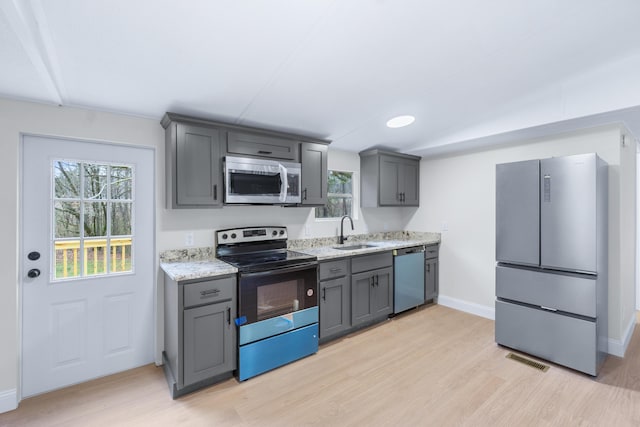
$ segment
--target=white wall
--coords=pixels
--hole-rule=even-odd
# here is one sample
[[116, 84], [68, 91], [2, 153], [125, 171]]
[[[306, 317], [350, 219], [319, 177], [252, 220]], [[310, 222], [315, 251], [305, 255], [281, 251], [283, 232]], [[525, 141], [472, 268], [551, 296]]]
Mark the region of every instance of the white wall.
[[[0, 99], [0, 141], [4, 158], [3, 166], [0, 170], [0, 180], [5, 184], [2, 189], [3, 201], [0, 205], [0, 234], [4, 239], [4, 244], [0, 246], [0, 258], [2, 265], [0, 272], [0, 398], [0, 412], [13, 409], [19, 392], [19, 279], [18, 261], [19, 251], [19, 231], [20, 173], [19, 158], [21, 133], [27, 133], [131, 144], [156, 148], [156, 255], [163, 250], [184, 247], [185, 233], [194, 232], [195, 246], [212, 246], [214, 230], [226, 227], [249, 225], [288, 225], [292, 238], [337, 236], [338, 221], [316, 222], [312, 208], [248, 207], [226, 207], [222, 209], [172, 210], [164, 208], [164, 131], [157, 120], [101, 112], [10, 100]], [[360, 211], [355, 221], [356, 233], [383, 231], [385, 226], [390, 230], [405, 229], [406, 219], [398, 212], [400, 208]], [[357, 154], [330, 150], [328, 167], [359, 173], [359, 159]], [[158, 287], [162, 286], [162, 277], [158, 269]], [[304, 234], [308, 227], [309, 235]]]
[[408, 229], [440, 231], [444, 222], [448, 224], [448, 231], [443, 231], [440, 253], [440, 293], [442, 299], [477, 308], [485, 313], [493, 313], [495, 294], [495, 168], [497, 163], [591, 152], [596, 152], [610, 165], [609, 186], [609, 339], [622, 344], [634, 315], [633, 301], [635, 277], [635, 176], [636, 164], [635, 143], [626, 138], [626, 146], [621, 147], [621, 129], [615, 125], [571, 134], [531, 141], [515, 141], [507, 146], [464, 154], [432, 159], [423, 159], [421, 166], [421, 206], [408, 221]]

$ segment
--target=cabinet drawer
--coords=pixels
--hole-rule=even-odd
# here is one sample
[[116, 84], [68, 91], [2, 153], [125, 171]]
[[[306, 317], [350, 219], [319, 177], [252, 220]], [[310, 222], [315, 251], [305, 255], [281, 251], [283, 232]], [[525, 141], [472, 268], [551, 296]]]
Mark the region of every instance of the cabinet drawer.
[[509, 303], [501, 301], [496, 301], [495, 322], [495, 339], [498, 344], [504, 345], [592, 375], [596, 375], [598, 362], [596, 331], [596, 322], [579, 319], [542, 310]]
[[375, 269], [387, 267], [392, 265], [393, 261], [392, 253], [390, 252], [376, 253], [376, 254], [360, 256], [352, 258], [351, 267], [351, 272], [356, 273], [370, 270]]
[[271, 136], [247, 133], [233, 132], [228, 132], [227, 149], [229, 153], [258, 156], [269, 158], [299, 161], [299, 141], [289, 140]]
[[345, 259], [341, 260], [327, 262], [323, 262], [319, 264], [319, 277], [320, 281], [336, 278], [344, 276], [348, 273], [348, 261]]
[[496, 293], [497, 297], [549, 308], [595, 318], [596, 314], [596, 279], [564, 275], [502, 266], [496, 266]]
[[214, 303], [232, 299], [235, 293], [234, 284], [235, 278], [229, 277], [227, 278], [184, 284], [184, 297], [183, 302], [184, 308], [199, 305]]
[[431, 259], [438, 258], [439, 254], [439, 245], [435, 244], [437, 245], [429, 245], [425, 247], [425, 259]]

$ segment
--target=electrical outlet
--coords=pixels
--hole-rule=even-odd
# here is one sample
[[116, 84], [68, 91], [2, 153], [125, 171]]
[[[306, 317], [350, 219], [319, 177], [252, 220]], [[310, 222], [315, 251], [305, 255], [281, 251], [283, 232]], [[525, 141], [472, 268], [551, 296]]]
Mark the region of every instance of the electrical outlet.
[[385, 222], [383, 224], [383, 229], [384, 231], [388, 231], [388, 224], [389, 223]]
[[444, 221], [446, 222], [442, 222], [442, 224], [441, 228], [443, 232], [449, 231], [448, 230], [448, 222]]
[[185, 246], [194, 246], [194, 234], [193, 232], [189, 232], [185, 234]]
[[305, 224], [304, 233], [306, 237], [310, 236], [311, 234], [310, 226], [309, 224]]

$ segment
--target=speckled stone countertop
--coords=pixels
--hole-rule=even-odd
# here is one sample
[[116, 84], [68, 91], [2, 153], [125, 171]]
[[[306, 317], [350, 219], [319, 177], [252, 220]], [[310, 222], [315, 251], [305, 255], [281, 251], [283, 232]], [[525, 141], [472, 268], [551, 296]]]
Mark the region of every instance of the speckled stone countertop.
[[[342, 245], [338, 245], [335, 237], [314, 239], [306, 239], [289, 241], [288, 248], [300, 252], [316, 256], [319, 260], [323, 260], [353, 256], [386, 251], [414, 246], [435, 244], [440, 242], [440, 233], [402, 231], [399, 232], [374, 233], [348, 236], [348, 240]], [[360, 244], [367, 244], [372, 246], [370, 247], [346, 250], [335, 249], [340, 246], [347, 247]]]
[[[368, 244], [373, 246], [365, 248], [348, 250], [334, 249], [341, 245], [337, 245], [337, 237], [292, 240], [288, 240], [288, 249], [316, 256], [320, 260], [332, 259], [385, 251], [413, 246], [434, 244], [440, 242], [440, 233], [401, 231], [395, 232], [372, 233], [348, 236], [348, 240], [343, 245], [347, 247], [359, 244]], [[237, 268], [215, 258], [213, 248], [209, 247], [163, 251], [160, 255], [160, 267], [171, 279], [178, 281], [219, 276], [237, 273]]]
[[204, 248], [199, 248], [165, 251], [160, 254], [160, 266], [165, 273], [172, 279], [176, 281], [180, 281], [210, 277], [220, 276], [237, 273], [237, 268], [215, 258], [213, 254], [213, 248], [208, 247]]

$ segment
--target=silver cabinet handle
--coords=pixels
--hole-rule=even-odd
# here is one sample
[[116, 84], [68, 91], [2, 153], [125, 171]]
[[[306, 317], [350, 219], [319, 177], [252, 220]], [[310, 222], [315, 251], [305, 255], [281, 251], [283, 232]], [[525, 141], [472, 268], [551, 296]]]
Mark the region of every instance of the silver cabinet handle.
[[554, 312], [557, 312], [558, 310], [554, 308], [544, 306], [540, 306], [541, 308], [541, 309]]
[[217, 296], [220, 292], [220, 290], [218, 289], [213, 289], [209, 290], [201, 291], [200, 293], [202, 298], [206, 297]]

